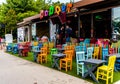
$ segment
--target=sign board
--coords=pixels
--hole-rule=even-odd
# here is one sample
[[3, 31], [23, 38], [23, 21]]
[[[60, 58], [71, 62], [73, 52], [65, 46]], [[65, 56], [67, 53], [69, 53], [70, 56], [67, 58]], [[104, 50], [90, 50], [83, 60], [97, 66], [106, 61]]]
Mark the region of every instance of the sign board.
[[24, 42], [24, 27], [21, 27], [17, 29], [17, 39], [18, 37], [17, 42]]
[[36, 23], [32, 24], [32, 35], [33, 37], [36, 36]]
[[5, 42], [8, 43], [13, 43], [13, 38], [12, 34], [6, 34], [5, 37]]

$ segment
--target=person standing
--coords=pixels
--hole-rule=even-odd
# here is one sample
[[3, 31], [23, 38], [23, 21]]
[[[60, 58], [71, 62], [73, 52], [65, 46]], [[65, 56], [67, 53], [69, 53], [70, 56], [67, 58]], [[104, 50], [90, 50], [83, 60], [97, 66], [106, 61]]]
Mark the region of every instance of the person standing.
[[65, 43], [63, 41], [65, 35], [65, 31], [64, 26], [62, 26], [59, 31], [60, 44], [61, 44]]
[[65, 34], [66, 38], [66, 42], [70, 42], [70, 38], [72, 35], [72, 28], [71, 28], [67, 25], [66, 24]]
[[0, 51], [2, 49], [1, 40], [2, 38], [0, 36]]

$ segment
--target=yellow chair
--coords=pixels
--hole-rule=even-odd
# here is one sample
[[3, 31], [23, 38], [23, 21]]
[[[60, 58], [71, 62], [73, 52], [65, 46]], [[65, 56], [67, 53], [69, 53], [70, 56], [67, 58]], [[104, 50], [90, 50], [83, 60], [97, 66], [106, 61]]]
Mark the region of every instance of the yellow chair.
[[54, 48], [54, 42], [49, 42], [49, 47], [48, 45], [49, 49], [49, 50], [53, 48]]
[[72, 69], [72, 57], [73, 51], [71, 50], [67, 50], [66, 52], [65, 50], [66, 57], [62, 59], [60, 59], [60, 71], [61, 69], [61, 68], [65, 68], [65, 69], [67, 73], [69, 67], [71, 71]]
[[36, 41], [34, 41], [33, 44], [33, 46], [38, 46], [38, 42]]
[[37, 62], [39, 63], [40, 61], [41, 65], [44, 61], [45, 62], [47, 63], [47, 47], [42, 47], [41, 50], [40, 54], [38, 54]]
[[111, 78], [111, 82], [113, 82], [113, 74], [114, 68], [116, 57], [117, 56], [110, 56], [108, 62], [108, 66], [106, 65], [101, 66], [97, 68], [97, 75], [96, 79], [98, 80], [99, 79], [106, 80], [106, 84], [108, 84], [110, 78]]
[[99, 53], [99, 47], [94, 47], [94, 51], [93, 56], [94, 59], [98, 59]]

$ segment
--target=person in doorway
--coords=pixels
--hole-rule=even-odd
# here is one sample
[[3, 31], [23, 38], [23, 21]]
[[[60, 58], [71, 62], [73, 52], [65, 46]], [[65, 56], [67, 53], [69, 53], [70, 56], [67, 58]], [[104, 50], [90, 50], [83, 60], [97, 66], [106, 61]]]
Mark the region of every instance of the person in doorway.
[[65, 34], [64, 35], [65, 29], [63, 25], [60, 29], [59, 33], [60, 43], [61, 44], [65, 43], [63, 41]]
[[72, 35], [72, 28], [71, 28], [67, 25], [66, 24], [65, 34], [66, 38], [66, 42], [70, 42], [70, 38]]

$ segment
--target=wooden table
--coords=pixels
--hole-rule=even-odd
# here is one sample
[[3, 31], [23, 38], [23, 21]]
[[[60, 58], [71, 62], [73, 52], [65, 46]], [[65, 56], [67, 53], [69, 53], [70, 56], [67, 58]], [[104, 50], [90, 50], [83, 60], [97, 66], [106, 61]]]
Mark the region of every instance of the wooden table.
[[[92, 59], [88, 59], [84, 61], [83, 61], [85, 66], [87, 70], [88, 71], [84, 74], [83, 78], [85, 78], [90, 75], [90, 78], [91, 76], [93, 80], [98, 83], [98, 79], [97, 81], [96, 78], [93, 72], [98, 66], [106, 62], [105, 60]], [[90, 66], [91, 65], [93, 66]]]
[[65, 54], [59, 53], [58, 54], [54, 54], [52, 55], [53, 59], [53, 62], [52, 67], [57, 67], [58, 70], [60, 70], [59, 63], [58, 63], [60, 59], [66, 56]]
[[42, 51], [38, 50], [34, 50], [33, 53], [34, 62], [37, 62], [37, 58], [38, 54]]

